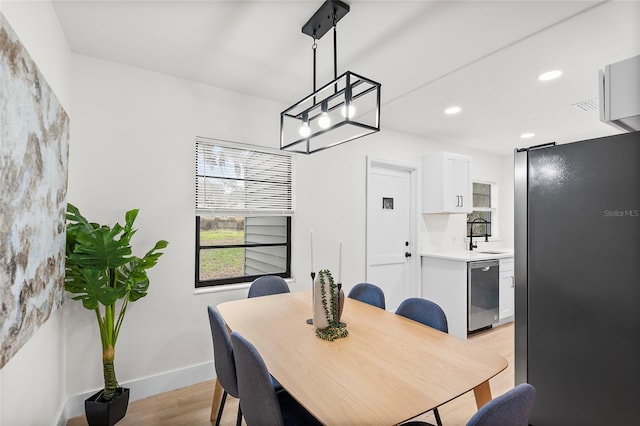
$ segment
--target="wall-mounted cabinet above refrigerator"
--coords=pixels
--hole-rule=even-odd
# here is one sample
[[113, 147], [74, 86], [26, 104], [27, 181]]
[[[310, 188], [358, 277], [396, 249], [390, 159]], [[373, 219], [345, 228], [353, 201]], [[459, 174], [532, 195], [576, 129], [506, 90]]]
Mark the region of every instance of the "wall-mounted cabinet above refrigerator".
[[601, 121], [609, 123], [620, 129], [627, 131], [633, 131], [640, 130], [640, 55], [606, 66], [600, 73], [600, 117]]

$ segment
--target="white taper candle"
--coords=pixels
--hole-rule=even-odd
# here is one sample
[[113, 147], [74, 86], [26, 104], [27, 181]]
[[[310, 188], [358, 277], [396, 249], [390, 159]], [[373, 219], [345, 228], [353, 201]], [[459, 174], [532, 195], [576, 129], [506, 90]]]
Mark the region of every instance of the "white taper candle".
[[342, 283], [341, 277], [342, 253], [342, 243], [340, 240], [339, 247], [339, 259], [338, 278], [338, 283]]

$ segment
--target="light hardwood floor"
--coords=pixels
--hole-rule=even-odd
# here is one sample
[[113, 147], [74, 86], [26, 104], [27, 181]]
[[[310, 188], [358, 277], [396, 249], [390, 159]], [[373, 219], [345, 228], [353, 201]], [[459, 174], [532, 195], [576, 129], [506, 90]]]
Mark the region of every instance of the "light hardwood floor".
[[[213, 394], [214, 381], [208, 381], [161, 394], [141, 400], [131, 402], [125, 418], [119, 422], [117, 426], [143, 425], [174, 426], [196, 426], [214, 424], [209, 419]], [[503, 356], [509, 363], [508, 368], [489, 381], [490, 382], [493, 398], [514, 387], [514, 330], [513, 323], [476, 334], [468, 339], [473, 343]], [[438, 408], [444, 426], [463, 426], [476, 410], [473, 392], [467, 393]], [[238, 403], [236, 399], [228, 396], [223, 415], [221, 425], [235, 426]], [[87, 426], [86, 419], [82, 416], [69, 419], [67, 426]], [[435, 419], [431, 412], [415, 418], [435, 424]]]

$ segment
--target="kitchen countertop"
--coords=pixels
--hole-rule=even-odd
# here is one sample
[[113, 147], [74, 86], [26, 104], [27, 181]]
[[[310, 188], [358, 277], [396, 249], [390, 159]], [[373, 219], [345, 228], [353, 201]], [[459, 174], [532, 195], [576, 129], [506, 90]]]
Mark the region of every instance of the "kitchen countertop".
[[466, 262], [506, 258], [510, 258], [514, 257], [513, 250], [508, 249], [484, 250], [481, 249], [472, 251], [466, 250], [462, 250], [431, 252], [422, 252], [421, 256]]

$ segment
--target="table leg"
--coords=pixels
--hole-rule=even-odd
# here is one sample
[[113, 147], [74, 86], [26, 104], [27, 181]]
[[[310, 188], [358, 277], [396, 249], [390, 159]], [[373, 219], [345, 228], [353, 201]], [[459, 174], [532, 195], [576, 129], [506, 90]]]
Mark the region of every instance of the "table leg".
[[476, 401], [477, 408], [480, 408], [492, 399], [491, 391], [489, 381], [486, 381], [474, 388], [474, 393]]
[[224, 391], [220, 383], [216, 377], [212, 405], [210, 418], [211, 422], [216, 420], [218, 411], [220, 406], [222, 396]]

